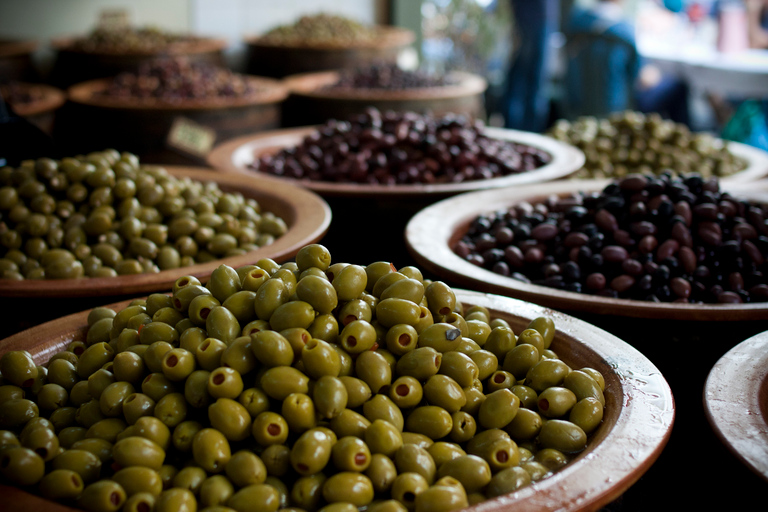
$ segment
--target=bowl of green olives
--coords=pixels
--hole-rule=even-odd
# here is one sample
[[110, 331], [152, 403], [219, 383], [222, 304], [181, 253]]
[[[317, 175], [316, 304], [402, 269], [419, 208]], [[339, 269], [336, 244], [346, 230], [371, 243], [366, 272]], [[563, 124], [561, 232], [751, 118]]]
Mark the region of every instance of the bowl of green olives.
[[425, 279], [417, 267], [396, 268], [385, 260], [362, 265], [332, 261], [327, 247], [312, 243], [299, 249], [294, 260], [281, 265], [270, 259], [236, 269], [221, 264], [205, 286], [190, 275], [177, 280], [170, 291], [72, 314], [0, 341], [0, 486], [7, 504], [51, 510], [74, 506], [90, 511], [176, 510], [215, 507], [238, 511], [273, 511], [289, 507], [305, 510], [457, 510], [476, 505], [481, 509], [594, 510], [618, 498], [654, 463], [668, 441], [675, 415], [674, 401], [666, 380], [648, 359], [616, 337], [573, 317], [519, 300], [449, 287], [446, 283]]
[[349, 121], [332, 119], [322, 125], [284, 129], [239, 137], [216, 146], [208, 156], [208, 163], [221, 171], [256, 174], [262, 179], [300, 184], [326, 197], [365, 197], [385, 199], [407, 196], [414, 199], [437, 198], [478, 189], [495, 188], [552, 180], [566, 176], [584, 164], [583, 154], [574, 147], [535, 133], [483, 126], [481, 122], [453, 114], [434, 116], [410, 112], [382, 111], [369, 106], [363, 114], [352, 116]]
[[330, 226], [331, 211], [326, 202], [312, 192], [286, 184], [266, 184], [245, 176], [226, 175], [202, 168], [141, 165], [134, 154], [107, 151], [58, 160], [45, 158], [23, 162], [21, 166], [0, 169], [2, 176], [0, 216], [2, 227], [0, 257], [4, 271], [0, 283], [0, 294], [4, 297], [72, 297], [127, 296], [165, 289], [183, 274], [205, 280], [221, 262], [239, 266], [267, 257], [282, 261], [293, 257], [301, 246], [320, 239]]
[[409, 251], [420, 265], [444, 279], [478, 290], [515, 297], [569, 312], [667, 320], [732, 321], [764, 319], [768, 309], [768, 284], [764, 277], [768, 240], [765, 222], [766, 198], [764, 184], [732, 184], [694, 174], [684, 176], [632, 174], [617, 180], [565, 180], [509, 189], [480, 191], [449, 198], [423, 209], [408, 222], [405, 235]]
[[335, 15], [320, 13], [315, 15], [303, 16], [294, 23], [275, 27], [264, 34], [246, 37], [245, 41], [247, 52], [247, 70], [253, 74], [282, 78], [294, 74], [347, 68], [377, 62], [395, 62], [402, 51], [410, 46], [416, 38], [412, 30], [393, 26], [368, 26], [351, 19]]
[[768, 419], [768, 403], [765, 398], [768, 394], [768, 332], [763, 332], [745, 340], [734, 347], [721, 357], [710, 371], [704, 387], [704, 405], [707, 418], [716, 435], [738, 460], [763, 479], [768, 480]]
[[761, 149], [741, 143], [718, 138], [708, 133], [692, 132], [686, 125], [663, 119], [658, 113], [646, 114], [634, 111], [627, 111], [614, 114], [604, 119], [587, 116], [571, 121], [563, 119], [556, 122], [545, 135], [574, 145], [584, 151], [586, 160], [582, 168], [571, 175], [572, 179], [596, 179], [619, 178], [632, 173], [659, 173], [672, 169], [682, 174], [697, 172], [707, 177], [716, 176], [726, 182], [748, 182], [765, 177], [768, 173], [768, 153]]

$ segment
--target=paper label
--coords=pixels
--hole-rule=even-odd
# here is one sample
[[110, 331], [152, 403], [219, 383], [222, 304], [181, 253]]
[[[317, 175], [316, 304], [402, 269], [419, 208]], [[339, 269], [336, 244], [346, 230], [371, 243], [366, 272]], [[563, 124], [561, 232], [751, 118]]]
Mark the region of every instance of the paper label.
[[199, 124], [187, 118], [181, 117], [175, 118], [167, 137], [167, 144], [173, 148], [198, 157], [205, 158], [212, 149], [216, 139], [216, 132], [211, 128]]

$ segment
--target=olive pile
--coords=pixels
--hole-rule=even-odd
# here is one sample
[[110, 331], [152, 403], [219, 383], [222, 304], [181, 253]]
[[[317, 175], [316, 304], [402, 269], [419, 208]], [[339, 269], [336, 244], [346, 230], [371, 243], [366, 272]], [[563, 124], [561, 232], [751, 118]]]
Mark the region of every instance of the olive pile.
[[410, 112], [380, 111], [370, 106], [365, 112], [348, 120], [329, 120], [295, 147], [285, 148], [273, 154], [262, 155], [249, 166], [260, 172], [297, 179], [334, 182], [347, 182], [385, 185], [408, 184], [457, 183], [467, 181], [488, 179], [534, 170], [550, 161], [550, 155], [534, 147], [484, 136], [482, 123], [453, 114], [437, 117]]
[[155, 27], [98, 27], [86, 36], [73, 41], [73, 48], [83, 52], [104, 53], [141, 53], [166, 51], [175, 44], [193, 42], [200, 39], [192, 36], [169, 33]]
[[447, 75], [431, 75], [421, 70], [405, 70], [393, 63], [377, 63], [364, 67], [360, 67], [341, 71], [337, 82], [326, 87], [326, 89], [374, 89], [397, 90], [434, 87], [441, 87], [457, 83]]
[[322, 13], [314, 15], [303, 16], [292, 24], [275, 27], [260, 37], [258, 42], [271, 45], [284, 46], [323, 45], [343, 46], [357, 44], [374, 40], [377, 33], [372, 29], [354, 20], [341, 16]]
[[190, 510], [271, 512], [283, 508], [312, 511], [450, 511], [513, 491], [551, 475], [587, 445], [587, 436], [603, 421], [605, 378], [595, 369], [573, 370], [549, 348], [556, 331], [551, 318], [539, 317], [518, 333], [482, 306], [463, 307], [446, 283], [426, 280], [415, 266], [397, 269], [383, 260], [366, 266], [332, 262], [328, 249], [314, 243], [300, 249], [294, 261], [279, 265], [269, 258], [237, 270], [221, 265], [205, 286], [192, 276], [178, 279], [171, 294], [153, 294], [118, 311], [102, 307], [89, 312], [87, 334], [50, 359], [46, 366], [37, 366], [25, 351], [11, 351], [0, 358], [0, 473], [8, 482], [91, 511]]
[[111, 80], [108, 87], [99, 94], [114, 98], [133, 99], [151, 99], [171, 103], [188, 100], [224, 98], [237, 98], [255, 95], [259, 90], [248, 77], [208, 63], [195, 61], [185, 57], [168, 57], [155, 59], [141, 64], [137, 72], [125, 72], [118, 75]]
[[559, 289], [611, 297], [662, 302], [723, 303], [768, 302], [768, 208], [720, 191], [717, 177], [705, 179], [695, 173], [678, 178], [663, 172], [660, 176], [633, 174], [613, 182], [600, 192], [580, 193], [535, 204], [521, 202], [504, 211], [480, 216], [473, 221], [468, 232], [453, 248], [457, 254], [475, 264], [502, 275]]
[[133, 154], [107, 150], [77, 157], [65, 158], [59, 161], [47, 158], [26, 161], [16, 168], [8, 166], [0, 168], [0, 279], [62, 279], [86, 277], [101, 277], [152, 272], [188, 266], [250, 251], [271, 243], [288, 230], [285, 221], [269, 212], [262, 212], [257, 201], [237, 193], [224, 192], [215, 184], [174, 177], [161, 167], [140, 166], [138, 158]]
[[650, 114], [628, 111], [613, 115], [607, 119], [599, 119], [592, 117], [582, 117], [573, 122], [559, 119], [547, 134], [556, 139], [576, 146], [584, 152], [586, 159], [584, 166], [570, 177], [580, 179], [622, 177], [630, 173], [657, 174], [670, 170], [680, 174], [696, 172], [705, 177], [713, 176], [724, 177], [743, 170], [747, 166], [747, 162], [731, 153], [727, 145], [708, 134], [690, 132], [687, 126], [663, 119], [657, 114]]

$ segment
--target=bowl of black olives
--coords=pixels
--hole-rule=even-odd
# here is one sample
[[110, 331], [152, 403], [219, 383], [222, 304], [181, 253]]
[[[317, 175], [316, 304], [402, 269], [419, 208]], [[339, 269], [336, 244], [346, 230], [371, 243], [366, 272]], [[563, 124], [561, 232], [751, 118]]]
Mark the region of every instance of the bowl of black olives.
[[681, 176], [665, 173], [657, 175], [632, 174], [617, 180], [568, 180], [502, 190], [481, 191], [443, 200], [413, 216], [406, 229], [408, 248], [420, 264], [441, 276], [486, 291], [513, 296], [563, 310], [606, 315], [685, 320], [758, 320], [768, 313], [768, 283], [765, 279], [768, 244], [766, 197], [759, 184], [747, 186], [721, 184], [716, 177], [704, 178], [696, 174]]

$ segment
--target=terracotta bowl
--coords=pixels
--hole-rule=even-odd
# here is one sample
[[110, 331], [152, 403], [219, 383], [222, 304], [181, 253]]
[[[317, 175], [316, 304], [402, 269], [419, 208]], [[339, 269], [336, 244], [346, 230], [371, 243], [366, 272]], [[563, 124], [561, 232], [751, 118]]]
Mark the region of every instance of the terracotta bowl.
[[742, 342], [723, 355], [711, 370], [706, 381], [704, 391], [704, 407], [706, 415], [715, 433], [733, 454], [738, 459], [756, 474], [768, 482], [768, 330]]
[[402, 112], [410, 111], [438, 115], [453, 113], [475, 118], [483, 118], [485, 113], [483, 96], [488, 84], [484, 78], [478, 75], [462, 72], [452, 72], [446, 77], [453, 80], [452, 85], [395, 90], [368, 88], [328, 88], [339, 81], [340, 71], [326, 71], [289, 76], [284, 81], [291, 94], [285, 105], [284, 114], [285, 126], [300, 126], [320, 124], [331, 118], [346, 118], [359, 113], [372, 106], [381, 111], [391, 110]]
[[34, 66], [32, 55], [38, 48], [38, 42], [31, 40], [19, 40], [0, 38], [0, 78], [4, 80], [34, 80], [38, 79], [38, 74]]
[[324, 196], [367, 197], [390, 198], [443, 197], [473, 190], [508, 187], [557, 179], [568, 175], [583, 165], [585, 155], [574, 147], [535, 133], [496, 128], [486, 128], [485, 133], [490, 137], [522, 143], [542, 149], [551, 155], [551, 161], [546, 165], [530, 171], [488, 180], [478, 180], [459, 183], [380, 186], [374, 185], [303, 180], [280, 177], [252, 170], [248, 167], [261, 155], [275, 153], [284, 148], [297, 145], [317, 128], [310, 126], [250, 135], [234, 139], [218, 146], [209, 154], [208, 163], [221, 171], [256, 174], [264, 180], [299, 184]]
[[[546, 315], [554, 320], [557, 332], [551, 347], [561, 358], [574, 368], [593, 367], [605, 376], [606, 407], [602, 425], [592, 434], [587, 448], [565, 467], [550, 477], [514, 493], [489, 500], [469, 509], [479, 512], [526, 511], [557, 511], [562, 512], [596, 510], [617, 498], [640, 478], [656, 460], [669, 439], [675, 415], [674, 399], [666, 381], [655, 366], [639, 352], [616, 337], [581, 320], [535, 305], [508, 298], [463, 290], [456, 290], [457, 297], [464, 306], [479, 305], [487, 307], [493, 316], [506, 319], [517, 333], [534, 318]], [[0, 353], [22, 348], [31, 352], [37, 363], [43, 363], [72, 340], [85, 339], [87, 312], [83, 311], [17, 334], [0, 342]], [[45, 511], [63, 511], [68, 509], [18, 489], [0, 486], [5, 504], [14, 509], [33, 509]], [[127, 303], [111, 305], [118, 310]]]
[[[594, 314], [656, 319], [711, 321], [730, 321], [768, 319], [768, 303], [726, 304], [702, 304], [658, 303], [636, 300], [611, 298], [561, 290], [524, 282], [497, 274], [468, 262], [454, 253], [451, 248], [468, 230], [470, 223], [479, 215], [507, 209], [518, 202], [525, 201], [532, 203], [542, 201], [552, 195], [567, 195], [581, 191], [600, 191], [611, 180], [566, 180], [521, 187], [480, 191], [453, 197], [434, 204], [417, 213], [408, 223], [405, 234], [408, 249], [419, 265], [444, 279], [462, 286], [521, 299], [561, 310]], [[746, 185], [729, 185], [723, 184], [723, 188], [746, 198], [768, 202], [768, 183], [754, 183]]]
[[223, 53], [228, 43], [222, 39], [200, 37], [192, 41], [178, 42], [156, 50], [144, 50], [128, 52], [102, 51], [86, 51], [77, 46], [78, 37], [67, 36], [53, 39], [50, 44], [56, 53], [50, 80], [59, 87], [65, 87], [88, 80], [113, 76], [123, 72], [136, 72], [142, 63], [162, 55], [183, 55], [194, 61], [223, 65], [224, 61]]
[[[52, 134], [56, 111], [60, 109], [64, 104], [66, 100], [66, 95], [64, 91], [50, 85], [19, 82], [13, 86], [21, 92], [28, 92], [34, 96], [35, 100], [25, 103], [10, 104], [17, 115], [25, 118], [43, 131], [48, 134]], [[8, 88], [0, 88], [0, 93], [5, 97], [8, 91]]]
[[202, 169], [168, 166], [167, 170], [174, 176], [216, 183], [224, 192], [240, 192], [246, 197], [257, 199], [264, 211], [270, 211], [285, 220], [289, 227], [288, 231], [269, 245], [245, 254], [180, 268], [152, 273], [101, 278], [91, 278], [56, 280], [26, 280], [20, 281], [0, 280], [0, 296], [4, 298], [17, 297], [33, 298], [70, 297], [126, 296], [168, 290], [177, 278], [186, 275], [193, 275], [205, 282], [213, 270], [223, 263], [235, 267], [256, 262], [263, 257], [283, 261], [292, 258], [304, 245], [318, 241], [325, 233], [330, 225], [331, 215], [330, 209], [325, 201], [312, 192], [286, 184], [263, 183], [251, 177], [231, 174], [224, 174]]
[[376, 26], [377, 36], [368, 41], [351, 44], [304, 44], [278, 45], [263, 40], [261, 36], [246, 37], [245, 41], [247, 48], [247, 69], [249, 73], [280, 78], [300, 73], [348, 68], [378, 62], [395, 62], [401, 51], [411, 45], [415, 40], [415, 34], [411, 31], [400, 27]]
[[255, 94], [240, 98], [215, 98], [200, 100], [187, 100], [176, 103], [170, 103], [153, 99], [115, 98], [100, 94], [109, 87], [110, 79], [93, 80], [75, 85], [68, 89], [68, 103], [57, 124], [57, 135], [63, 139], [65, 146], [83, 152], [102, 149], [106, 147], [119, 147], [137, 154], [145, 161], [167, 163], [163, 156], [171, 151], [167, 148], [167, 139], [176, 121], [182, 118], [214, 131], [217, 143], [257, 131], [276, 129], [280, 124], [282, 103], [289, 93], [279, 81], [262, 77], [249, 77], [249, 81], [259, 90]]
[[744, 183], [762, 179], [768, 175], [768, 152], [756, 147], [732, 141], [727, 141], [728, 148], [731, 153], [747, 161], [747, 167], [741, 171], [725, 177], [721, 178], [721, 181], [731, 183]]

